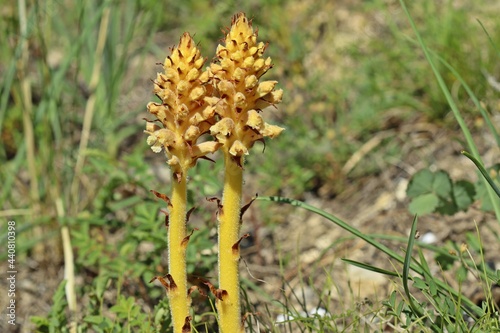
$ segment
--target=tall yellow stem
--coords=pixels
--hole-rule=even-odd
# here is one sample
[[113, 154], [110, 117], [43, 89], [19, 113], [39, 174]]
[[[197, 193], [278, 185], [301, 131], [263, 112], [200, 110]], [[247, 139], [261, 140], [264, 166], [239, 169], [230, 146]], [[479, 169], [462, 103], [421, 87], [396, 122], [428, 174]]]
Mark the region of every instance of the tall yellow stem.
[[217, 300], [217, 304], [219, 315], [219, 332], [224, 333], [232, 333], [243, 332], [241, 320], [241, 315], [239, 291], [239, 261], [240, 257], [239, 250], [237, 243], [239, 239], [243, 171], [233, 159], [229, 153], [225, 150], [225, 174], [223, 194], [222, 209], [219, 218], [219, 288], [228, 292], [223, 296], [223, 300]]
[[186, 176], [184, 172], [179, 182], [177, 181], [176, 176], [172, 177], [173, 183], [168, 231], [168, 248], [169, 272], [175, 282], [175, 286], [171, 286], [168, 295], [170, 302], [174, 333], [184, 333], [183, 328], [187, 316], [189, 316], [190, 298], [187, 294], [186, 250], [187, 244], [185, 237], [187, 236], [186, 229], [186, 215], [187, 199]]

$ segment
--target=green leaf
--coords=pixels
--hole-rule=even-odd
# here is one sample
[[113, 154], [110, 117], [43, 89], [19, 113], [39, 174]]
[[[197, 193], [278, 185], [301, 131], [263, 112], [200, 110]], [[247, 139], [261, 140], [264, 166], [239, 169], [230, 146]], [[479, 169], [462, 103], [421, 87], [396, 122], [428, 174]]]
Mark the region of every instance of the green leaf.
[[413, 286], [421, 290], [426, 290], [428, 287], [427, 283], [422, 279], [418, 277], [414, 277], [413, 280]]
[[456, 274], [458, 282], [461, 283], [466, 280], [467, 275], [468, 271], [466, 267], [462, 266], [460, 266], [457, 271]]
[[413, 175], [409, 183], [407, 191], [407, 195], [412, 198], [425, 194], [432, 192], [434, 176], [430, 170], [426, 169], [422, 169]]
[[474, 191], [472, 184], [465, 181], [458, 181], [455, 185], [446, 171], [441, 170], [434, 173], [427, 169], [423, 169], [415, 174], [411, 180], [407, 190], [407, 195], [413, 199], [409, 209], [411, 213], [420, 215], [435, 212], [442, 214], [450, 215], [454, 214], [459, 210], [464, 210], [468, 208], [473, 201]]
[[451, 196], [449, 200], [448, 200], [441, 198], [439, 202], [438, 206], [435, 210], [435, 212], [436, 212], [443, 215], [451, 215], [455, 214], [458, 210], [456, 204], [452, 200]]
[[30, 316], [30, 321], [38, 328], [45, 327], [49, 325], [49, 321], [46, 317], [38, 316], [32, 316], [31, 318]]
[[409, 211], [414, 215], [421, 215], [431, 213], [436, 209], [439, 203], [439, 198], [435, 194], [431, 193], [427, 193], [414, 198], [411, 202], [409, 206]]
[[89, 323], [98, 325], [102, 323], [104, 321], [104, 317], [99, 315], [91, 315], [84, 317], [84, 321]]
[[453, 186], [453, 195], [456, 205], [459, 210], [467, 210], [472, 203], [474, 199], [476, 193], [473, 184], [465, 180], [461, 180], [456, 182]]
[[107, 274], [103, 274], [98, 276], [94, 279], [95, 291], [96, 297], [100, 300], [102, 300], [105, 290], [106, 292], [106, 287], [110, 278]]
[[110, 311], [116, 313], [121, 317], [127, 317], [130, 312], [131, 312], [134, 305], [134, 298], [132, 297], [125, 298], [125, 297], [120, 295], [119, 298], [118, 304], [117, 304], [110, 308]]
[[444, 272], [452, 268], [453, 264], [456, 260], [455, 258], [451, 257], [448, 255], [441, 254], [437, 254], [435, 258], [436, 262], [440, 265]]
[[430, 275], [425, 272], [424, 275], [426, 281], [429, 287], [429, 291], [431, 296], [436, 297], [438, 294], [438, 288], [434, 280]]
[[432, 187], [433, 191], [440, 197], [442, 198], [449, 199], [451, 198], [452, 188], [452, 183], [450, 178], [447, 172], [443, 171], [439, 171], [434, 174], [434, 177]]

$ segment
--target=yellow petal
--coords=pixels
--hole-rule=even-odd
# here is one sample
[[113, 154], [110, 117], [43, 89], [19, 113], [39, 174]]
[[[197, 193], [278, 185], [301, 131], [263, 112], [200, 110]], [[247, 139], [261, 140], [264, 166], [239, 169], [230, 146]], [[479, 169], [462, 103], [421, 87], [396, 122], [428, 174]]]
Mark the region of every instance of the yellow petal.
[[150, 134], [160, 129], [160, 127], [154, 123], [152, 122], [147, 122], [146, 124], [146, 128], [145, 132], [149, 134]]
[[162, 150], [163, 146], [158, 142], [154, 143], [156, 144], [151, 145], [151, 150], [155, 153], [160, 153]]
[[153, 134], [147, 137], [147, 144], [150, 145], [150, 146], [155, 144], [158, 140], [158, 138]]
[[222, 145], [221, 143], [212, 141], [207, 141], [194, 146], [192, 149], [193, 154], [195, 157], [199, 157], [206, 156], [207, 154], [216, 152]]
[[238, 82], [244, 80], [246, 76], [247, 72], [244, 69], [240, 68], [236, 68], [234, 71], [233, 75], [234, 79]]
[[265, 123], [265, 125], [264, 129], [260, 131], [261, 135], [265, 137], [275, 138], [276, 137], [284, 130], [284, 128], [274, 125], [272, 125]]
[[161, 142], [164, 146], [168, 147], [174, 144], [176, 140], [176, 136], [174, 132], [170, 130], [166, 129], [160, 129], [154, 133], [160, 143]]
[[264, 123], [262, 116], [255, 110], [249, 110], [248, 113], [248, 119], [246, 125], [254, 129], [259, 130], [263, 127]]
[[191, 125], [186, 131], [184, 134], [184, 139], [187, 141], [195, 141], [200, 135], [200, 131], [198, 127], [196, 126]]
[[190, 92], [189, 97], [189, 99], [192, 101], [196, 101], [203, 97], [204, 97], [205, 93], [206, 92], [204, 87], [202, 86], [200, 86], [195, 88]]
[[180, 80], [178, 84], [177, 85], [177, 89], [178, 93], [183, 93], [191, 87], [191, 84], [189, 82], [184, 80]]
[[214, 125], [210, 127], [210, 133], [218, 138], [221, 135], [225, 137], [226, 137], [230, 135], [234, 129], [235, 125], [234, 121], [230, 118], [223, 118], [218, 122]]
[[252, 56], [253, 57], [249, 57], [245, 58], [244, 63], [243, 61], [243, 66], [246, 68], [252, 68], [255, 62], [255, 58]]
[[258, 71], [262, 69], [263, 68], [265, 64], [265, 60], [261, 58], [259, 58], [253, 63], [253, 67], [252, 65], [254, 71]]
[[281, 103], [283, 95], [283, 90], [281, 89], [275, 91], [270, 94], [271, 99], [268, 99], [271, 103], [276, 104]]
[[151, 102], [147, 103], [147, 108], [150, 113], [156, 116], [158, 120], [159, 120], [165, 125], [166, 125], [167, 119], [166, 107], [163, 105], [157, 103]]
[[174, 155], [167, 161], [167, 164], [171, 166], [174, 170], [179, 167], [180, 167], [180, 161], [178, 157]]
[[219, 81], [218, 88], [223, 94], [232, 95], [234, 94], [234, 86], [230, 81], [226, 80]]
[[209, 73], [208, 71], [205, 71], [198, 77], [198, 81], [199, 80], [201, 84], [207, 83], [209, 80]]
[[240, 92], [239, 92], [235, 94], [234, 98], [234, 102], [237, 107], [242, 108], [246, 106], [246, 98], [244, 94]]
[[251, 75], [245, 78], [245, 88], [248, 89], [254, 88], [258, 83], [258, 80], [256, 76], [255, 75]]
[[258, 85], [257, 92], [258, 97], [262, 97], [266, 95], [272, 91], [276, 85], [277, 83], [277, 81], [264, 81]]
[[195, 68], [199, 69], [204, 65], [205, 61], [205, 59], [204, 58], [200, 58], [195, 61], [194, 66]]
[[178, 72], [174, 68], [168, 67], [169, 68], [165, 68], [165, 74], [164, 74], [162, 79], [166, 82], [169, 81], [177, 81], [178, 79]]
[[220, 64], [223, 70], [228, 70], [232, 68], [233, 64], [233, 62], [228, 58], [223, 58]]
[[188, 73], [186, 76], [186, 80], [190, 82], [192, 82], [198, 78], [200, 74], [199, 70], [196, 68], [192, 68]]
[[237, 140], [233, 142], [233, 143], [229, 150], [229, 153], [234, 156], [237, 156], [248, 155], [248, 149], [241, 141]]

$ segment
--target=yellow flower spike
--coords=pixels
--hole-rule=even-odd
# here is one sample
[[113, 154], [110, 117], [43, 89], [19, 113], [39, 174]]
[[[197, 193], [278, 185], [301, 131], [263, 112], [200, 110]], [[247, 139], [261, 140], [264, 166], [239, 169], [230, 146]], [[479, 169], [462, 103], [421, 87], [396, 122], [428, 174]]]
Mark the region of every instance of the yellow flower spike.
[[[242, 12], [233, 17], [231, 28], [225, 38], [225, 45], [217, 46], [217, 56], [219, 63], [211, 64], [210, 71], [220, 95], [219, 99], [210, 100], [220, 118], [219, 122], [224, 121], [228, 118], [232, 119], [234, 123], [234, 128], [229, 135], [221, 135], [220, 127], [227, 127], [217, 123], [211, 127], [211, 133], [222, 143], [226, 144], [225, 148], [227, 152], [238, 139], [247, 149], [233, 148], [232, 152], [237, 154], [240, 159], [236, 161], [241, 167], [243, 163], [242, 155], [248, 154], [248, 150], [252, 147], [255, 141], [262, 140], [265, 136], [274, 137], [280, 133], [276, 128], [262, 132], [266, 127], [263, 123], [257, 127], [253, 125], [254, 120], [248, 120], [250, 111], [261, 110], [270, 105], [281, 103], [282, 90], [275, 90], [278, 81], [264, 81], [259, 83], [259, 78], [272, 67], [272, 59], [263, 57], [267, 44], [257, 41], [257, 34], [253, 29], [251, 23]], [[250, 136], [249, 131], [253, 132]]]
[[[150, 113], [156, 116], [164, 128], [176, 134], [175, 139], [166, 141], [163, 147], [169, 161], [175, 156], [178, 162], [171, 164], [175, 169], [173, 170], [177, 177], [183, 175], [187, 170], [195, 165], [197, 159], [204, 156], [192, 155], [192, 149], [199, 136], [207, 131], [209, 127], [215, 123], [214, 117], [215, 111], [209, 102], [205, 101], [211, 91], [206, 90], [212, 88], [206, 84], [209, 79], [209, 73], [201, 70], [205, 62], [189, 33], [184, 33], [180, 40], [179, 45], [171, 50], [171, 54], [166, 57], [164, 64], [164, 73], [159, 73], [155, 81], [154, 93], [162, 100], [162, 104], [150, 102], [147, 107]], [[154, 143], [152, 149], [158, 153], [157, 143]], [[206, 154], [215, 152], [213, 151], [205, 151]], [[206, 109], [212, 109], [208, 113]]]
[[243, 181], [243, 168], [244, 156], [249, 154], [249, 150], [255, 142], [266, 137], [275, 138], [284, 128], [267, 124], [259, 113], [268, 106], [278, 104], [282, 98], [282, 90], [275, 90], [276, 81], [258, 81], [272, 66], [271, 58], [262, 58], [267, 45], [257, 41], [257, 33], [253, 29], [251, 23], [242, 12], [233, 17], [231, 28], [226, 35], [224, 45], [218, 45], [216, 53], [219, 62], [210, 65], [210, 76], [218, 93], [218, 97], [207, 100], [214, 109], [219, 121], [210, 127], [210, 132], [222, 146], [225, 158], [225, 175], [222, 206], [219, 216], [218, 232], [219, 236], [219, 288], [228, 293], [216, 301], [219, 315], [219, 332], [224, 333], [232, 333], [243, 332], [244, 327], [241, 321], [241, 309], [239, 293], [239, 241], [241, 201]]
[[164, 64], [164, 73], [159, 73], [154, 83], [154, 93], [161, 99], [161, 103], [150, 102], [147, 106], [148, 111], [157, 118], [158, 122], [154, 123], [150, 122], [146, 123], [147, 142], [154, 152], [158, 153], [163, 150], [173, 174], [171, 204], [169, 208], [168, 241], [168, 251], [169, 271], [171, 282], [167, 292], [170, 304], [174, 333], [182, 333], [191, 332], [190, 323], [190, 307], [191, 301], [188, 295], [186, 267], [186, 248], [188, 244], [186, 227], [187, 205], [187, 191], [186, 182], [188, 169], [194, 166], [198, 159], [216, 151], [222, 144], [218, 142], [205, 142], [198, 144], [197, 141], [202, 134], [206, 133], [215, 122], [215, 108], [210, 102], [211, 86], [206, 84], [209, 80], [209, 72], [200, 70], [205, 62], [191, 37], [188, 33], [184, 33], [180, 39], [179, 45], [171, 50], [171, 54], [166, 57]]

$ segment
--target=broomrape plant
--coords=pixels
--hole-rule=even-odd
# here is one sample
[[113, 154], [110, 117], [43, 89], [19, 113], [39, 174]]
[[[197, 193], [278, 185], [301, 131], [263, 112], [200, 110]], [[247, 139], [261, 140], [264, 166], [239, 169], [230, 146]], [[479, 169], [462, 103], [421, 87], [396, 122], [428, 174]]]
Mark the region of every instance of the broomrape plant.
[[173, 324], [175, 333], [190, 332], [190, 322], [189, 309], [191, 301], [187, 293], [186, 250], [189, 239], [186, 229], [187, 211], [187, 194], [186, 179], [188, 170], [195, 165], [198, 158], [203, 158], [209, 153], [215, 152], [219, 147], [219, 143], [209, 141], [197, 144], [199, 137], [206, 132], [215, 121], [214, 116], [214, 109], [205, 102], [205, 98], [211, 90], [208, 84], [208, 72], [200, 70], [205, 62], [190, 35], [186, 32], [180, 39], [179, 46], [171, 49], [171, 55], [166, 57], [164, 64], [164, 73], [159, 73], [154, 83], [154, 93], [160, 98], [161, 103], [150, 102], [147, 106], [148, 111], [156, 117], [160, 126], [153, 122], [148, 122], [145, 131], [150, 136], [146, 139], [153, 151], [157, 153], [164, 151], [172, 171], [172, 190], [171, 201], [167, 196], [154, 192], [159, 197], [165, 200], [169, 207], [169, 214], [166, 218], [166, 224], [168, 231], [168, 253], [169, 273], [163, 277], [155, 277], [152, 281], [158, 278], [166, 288], [169, 299]]
[[217, 300], [220, 332], [243, 332], [243, 326], [240, 319], [239, 276], [238, 274], [241, 215], [241, 202], [243, 178], [243, 167], [244, 157], [255, 142], [266, 137], [274, 138], [282, 132], [283, 128], [265, 123], [260, 113], [263, 108], [281, 102], [283, 90], [274, 90], [277, 81], [258, 81], [271, 67], [271, 59], [262, 57], [267, 45], [261, 42], [257, 43], [257, 32], [253, 31], [251, 23], [242, 12], [233, 18], [231, 28], [225, 38], [225, 44], [217, 47], [216, 55], [219, 62], [210, 66], [213, 83], [220, 96], [212, 98], [211, 103], [216, 109], [216, 113], [219, 119], [217, 123], [210, 128], [210, 132], [222, 146], [225, 168], [222, 207], [219, 212], [218, 234], [219, 238], [219, 288], [225, 292], [222, 298]]
[[[167, 218], [168, 234], [169, 273], [163, 277], [155, 277], [166, 287], [170, 303], [174, 332], [191, 332], [189, 311], [190, 301], [187, 289], [186, 266], [186, 249], [189, 239], [186, 229], [186, 176], [188, 169], [194, 166], [197, 160], [219, 149], [223, 152], [225, 171], [222, 202], [218, 210], [219, 290], [209, 285], [215, 295], [219, 319], [219, 331], [223, 333], [243, 332], [244, 328], [241, 318], [241, 309], [239, 293], [239, 251], [242, 204], [243, 171], [244, 159], [256, 141], [263, 141], [265, 137], [274, 138], [282, 132], [283, 128], [266, 123], [260, 114], [264, 108], [281, 102], [283, 91], [274, 89], [278, 81], [260, 81], [261, 77], [272, 67], [271, 59], [263, 56], [267, 45], [257, 41], [257, 33], [243, 12], [233, 16], [231, 27], [226, 34], [223, 45], [217, 46], [216, 61], [205, 71], [200, 70], [205, 62], [190, 35], [186, 33], [182, 36], [179, 44], [164, 61], [164, 73], [158, 74], [154, 87], [155, 94], [161, 99], [161, 103], [148, 103], [148, 109], [157, 119], [161, 126], [149, 121], [145, 132], [149, 134], [148, 143], [155, 152], [164, 151], [172, 170], [173, 180], [172, 199], [156, 192], [154, 193], [169, 204], [169, 214]], [[200, 136], [209, 132], [215, 140], [196, 143]]]

